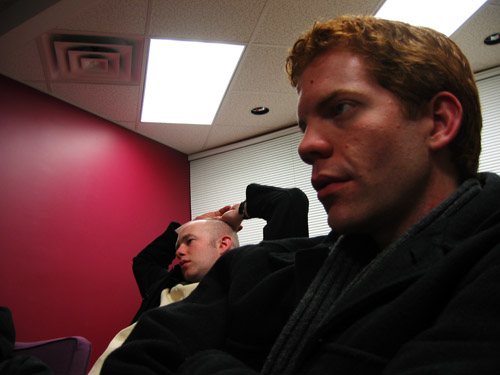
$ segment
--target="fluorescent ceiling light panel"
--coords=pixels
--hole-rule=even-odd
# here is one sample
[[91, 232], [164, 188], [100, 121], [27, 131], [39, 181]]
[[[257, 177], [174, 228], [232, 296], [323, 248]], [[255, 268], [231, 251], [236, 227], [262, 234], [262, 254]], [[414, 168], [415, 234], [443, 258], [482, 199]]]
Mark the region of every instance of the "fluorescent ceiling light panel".
[[379, 18], [401, 21], [417, 26], [425, 26], [441, 32], [448, 36], [452, 35], [460, 26], [486, 2], [486, 0], [386, 0], [375, 16]]
[[152, 39], [150, 44], [141, 122], [154, 122], [184, 124], [211, 125], [232, 77], [244, 49], [243, 45], [235, 45], [159, 39]]

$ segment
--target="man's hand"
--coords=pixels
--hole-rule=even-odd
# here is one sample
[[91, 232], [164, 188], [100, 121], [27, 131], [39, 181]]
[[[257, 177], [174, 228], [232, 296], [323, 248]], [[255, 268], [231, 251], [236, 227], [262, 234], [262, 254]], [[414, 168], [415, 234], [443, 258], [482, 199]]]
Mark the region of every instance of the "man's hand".
[[228, 206], [225, 206], [216, 211], [205, 213], [194, 218], [196, 219], [193, 220], [212, 219], [221, 219], [222, 215], [232, 209], [230, 205], [226, 205]]
[[217, 211], [209, 212], [198, 216], [193, 220], [212, 219], [221, 220], [225, 222], [231, 226], [234, 230], [238, 232], [243, 228], [241, 225], [243, 218], [238, 212], [240, 204], [241, 203], [237, 203], [232, 206], [228, 205], [223, 207]]
[[239, 211], [240, 203], [237, 203], [224, 213], [220, 219], [222, 220], [234, 228], [234, 230], [238, 232], [242, 229], [241, 223], [243, 220], [242, 214], [241, 216], [238, 211]]

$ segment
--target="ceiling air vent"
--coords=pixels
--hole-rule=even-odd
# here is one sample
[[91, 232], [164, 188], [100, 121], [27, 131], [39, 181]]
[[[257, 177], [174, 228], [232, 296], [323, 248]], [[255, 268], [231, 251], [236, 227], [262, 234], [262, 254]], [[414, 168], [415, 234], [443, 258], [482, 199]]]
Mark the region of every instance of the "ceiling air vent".
[[139, 84], [140, 78], [144, 40], [138, 37], [104, 36], [69, 34], [63, 34], [59, 33], [44, 33], [38, 40], [43, 60], [49, 75], [49, 79], [54, 81], [128, 83]]

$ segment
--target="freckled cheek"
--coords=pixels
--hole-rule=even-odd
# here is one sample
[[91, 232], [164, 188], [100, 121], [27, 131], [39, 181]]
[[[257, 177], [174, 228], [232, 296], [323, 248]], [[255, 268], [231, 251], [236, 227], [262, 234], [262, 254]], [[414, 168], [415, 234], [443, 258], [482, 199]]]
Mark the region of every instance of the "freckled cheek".
[[393, 153], [390, 146], [380, 141], [380, 138], [370, 138], [370, 142], [363, 142], [360, 140], [350, 142], [343, 145], [345, 156], [352, 164], [356, 164], [358, 167], [367, 169], [367, 171], [377, 169], [383, 166]]

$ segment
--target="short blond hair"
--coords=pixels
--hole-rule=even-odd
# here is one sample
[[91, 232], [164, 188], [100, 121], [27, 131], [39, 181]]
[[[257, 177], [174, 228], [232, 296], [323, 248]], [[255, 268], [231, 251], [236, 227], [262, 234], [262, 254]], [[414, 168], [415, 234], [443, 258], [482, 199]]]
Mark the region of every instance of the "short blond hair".
[[239, 247], [239, 239], [236, 231], [227, 223], [222, 220], [216, 219], [199, 219], [187, 222], [176, 229], [176, 233], [180, 233], [186, 226], [191, 224], [200, 222], [205, 223], [202, 228], [210, 235], [210, 239], [211, 245], [215, 247], [217, 240], [224, 236], [230, 236], [232, 240], [231, 249], [234, 248]]

